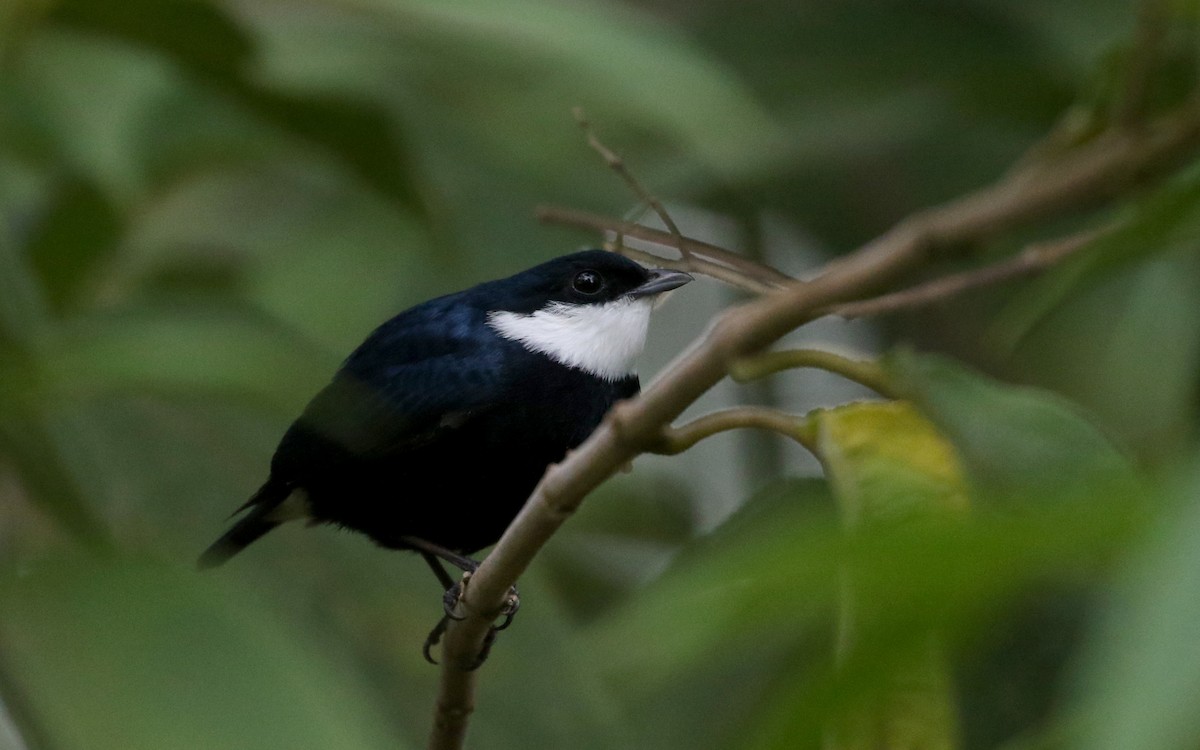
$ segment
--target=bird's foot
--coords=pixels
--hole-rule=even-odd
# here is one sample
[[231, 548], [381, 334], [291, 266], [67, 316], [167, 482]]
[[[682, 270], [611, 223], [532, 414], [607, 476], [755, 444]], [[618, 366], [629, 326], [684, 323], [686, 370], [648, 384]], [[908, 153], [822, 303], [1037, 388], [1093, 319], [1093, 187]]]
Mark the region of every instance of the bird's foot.
[[[462, 600], [464, 590], [470, 579], [473, 571], [465, 571], [460, 581], [451, 586], [443, 595], [443, 616], [430, 632], [423, 647], [424, 658], [431, 664], [439, 663], [432, 656], [432, 650], [440, 641], [451, 621], [460, 621], [466, 618], [458, 613], [458, 606]], [[475, 660], [467, 667], [467, 671], [474, 671], [486, 661], [498, 632], [509, 627], [520, 607], [520, 594], [514, 585], [509, 591], [503, 603], [494, 616], [494, 620], [499, 620], [490, 626]]]
[[503, 630], [509, 627], [520, 608], [521, 601], [518, 589], [514, 584], [509, 590], [503, 603], [497, 613], [497, 618], [503, 618], [499, 624], [493, 624], [490, 629], [494, 632]]
[[[465, 618], [458, 613], [458, 604], [462, 601], [463, 593], [472, 576], [472, 571], [465, 571], [459, 581], [444, 592], [443, 597], [443, 609], [446, 617], [452, 620], [459, 621]], [[504, 630], [509, 626], [520, 608], [520, 595], [516, 586], [511, 586], [503, 603], [495, 613], [495, 619], [503, 618], [499, 624], [493, 625], [493, 630]]]
[[438, 661], [432, 656], [432, 649], [437, 646], [445, 632], [450, 621], [450, 617], [444, 615], [430, 632], [427, 637], [423, 645], [422, 652], [425, 660], [430, 664], [437, 665]]
[[444, 614], [445, 617], [451, 620], [460, 621], [465, 618], [457, 613], [458, 606], [462, 598], [465, 585], [470, 579], [472, 572], [468, 570], [463, 572], [461, 579], [455, 583], [443, 593], [442, 601]]

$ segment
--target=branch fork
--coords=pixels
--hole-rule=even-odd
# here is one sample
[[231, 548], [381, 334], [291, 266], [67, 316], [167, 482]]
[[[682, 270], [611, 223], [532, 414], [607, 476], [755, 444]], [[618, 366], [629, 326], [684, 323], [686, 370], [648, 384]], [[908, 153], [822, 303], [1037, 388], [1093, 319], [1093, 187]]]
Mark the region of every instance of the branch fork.
[[[705, 334], [674, 359], [638, 397], [624, 403], [563, 461], [551, 467], [506, 532], [472, 577], [470, 590], [464, 592], [465, 620], [451, 623], [446, 634], [434, 726], [429, 745], [433, 750], [461, 749], [474, 702], [475, 673], [461, 669], [483, 646], [491, 620], [471, 613], [497, 611], [507, 593], [543, 545], [591, 491], [648, 447], [682, 448], [726, 426], [773, 428], [805, 443], [804, 417], [745, 407], [712, 414], [678, 428], [668, 427], [687, 407], [731, 371], [744, 378], [773, 368], [780, 353], [760, 354], [780, 338], [809, 320], [831, 313], [852, 316], [887, 312], [947, 298], [962, 291], [1046, 268], [1088, 245], [1091, 238], [1078, 235], [958, 277], [949, 277], [903, 292], [908, 298], [880, 297], [871, 309], [866, 297], [926, 259], [931, 247], [986, 239], [1038, 219], [1096, 204], [1136, 179], [1144, 180], [1200, 147], [1200, 108], [1189, 107], [1170, 117], [1118, 135], [1105, 136], [1056, 156], [1053, 170], [1020, 170], [979, 191], [919, 213], [854, 252], [828, 264], [813, 280], [802, 283], [722, 249], [686, 238], [675, 229], [665, 232], [567, 209], [539, 209], [541, 220], [636, 237], [679, 250], [679, 261], [654, 260], [661, 265], [709, 275], [760, 296], [723, 312]], [[887, 379], [877, 380], [867, 363], [836, 363], [830, 353], [821, 353], [828, 370], [837, 367], [887, 396]], [[648, 192], [626, 180], [644, 202]], [[622, 177], [629, 173], [618, 159]]]

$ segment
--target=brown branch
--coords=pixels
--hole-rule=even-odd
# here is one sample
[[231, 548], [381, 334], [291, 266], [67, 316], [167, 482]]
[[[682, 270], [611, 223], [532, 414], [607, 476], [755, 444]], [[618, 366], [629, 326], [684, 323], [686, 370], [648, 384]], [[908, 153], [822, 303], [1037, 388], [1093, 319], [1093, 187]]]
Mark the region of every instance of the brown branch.
[[945, 204], [915, 214], [849, 256], [827, 265], [825, 273], [850, 281], [887, 280], [900, 270], [920, 263], [936, 248], [964, 244], [1040, 218], [1090, 206], [1123, 190], [1170, 165], [1175, 158], [1195, 148], [1200, 137], [1200, 103], [1193, 102], [1181, 112], [1141, 131], [1108, 133], [1062, 155], [1049, 164], [1034, 164], [1008, 175], [995, 184]]
[[813, 427], [807, 417], [785, 413], [765, 407], [743, 406], [710, 413], [679, 427], [668, 427], [662, 431], [660, 442], [656, 442], [648, 452], [664, 455], [676, 455], [689, 449], [702, 440], [722, 432], [738, 429], [753, 428], [776, 432], [796, 441], [813, 453], [816, 448]]
[[[902, 271], [922, 261], [929, 249], [943, 242], [986, 237], [1048, 215], [1079, 208], [1149, 175], [1196, 148], [1200, 139], [1200, 116], [1193, 110], [1144, 130], [1100, 139], [1058, 159], [1053, 170], [1021, 171], [986, 189], [915, 216], [854, 253], [829, 266], [824, 273], [812, 281], [752, 300], [720, 314], [708, 331], [666, 367], [641, 395], [610, 414], [588, 439], [560, 463], [550, 467], [512, 524], [473, 576], [466, 595], [468, 617], [449, 626], [444, 642], [440, 706], [470, 708], [473, 682], [456, 673], [478, 653], [491, 620], [479, 613], [495, 611], [542, 546], [593, 490], [657, 440], [665, 427], [725, 375], [730, 361], [756, 353], [832, 305], [869, 294]], [[435, 724], [431, 748], [459, 747]]]
[[866, 300], [841, 304], [830, 307], [825, 311], [848, 319], [872, 316], [929, 305], [980, 287], [993, 285], [1044, 271], [1088, 246], [1099, 237], [1111, 232], [1114, 226], [1079, 233], [1057, 240], [1033, 244], [1014, 256], [984, 267], [945, 276], [913, 287]]
[[433, 728], [429, 745], [429, 750], [458, 750], [464, 746], [465, 738], [469, 724], [469, 718], [475, 707], [475, 688], [477, 671], [458, 668], [448, 669], [443, 667], [440, 680], [434, 718]]
[[755, 294], [763, 294], [785, 288], [799, 282], [783, 272], [707, 242], [684, 236], [676, 237], [667, 232], [631, 222], [580, 210], [551, 206], [540, 206], [535, 209], [535, 217], [543, 223], [567, 226], [626, 236], [668, 247], [678, 247], [676, 243], [681, 242], [688, 246], [691, 256], [686, 260], [674, 260], [624, 247], [620, 251], [638, 259], [664, 267], [706, 275]]

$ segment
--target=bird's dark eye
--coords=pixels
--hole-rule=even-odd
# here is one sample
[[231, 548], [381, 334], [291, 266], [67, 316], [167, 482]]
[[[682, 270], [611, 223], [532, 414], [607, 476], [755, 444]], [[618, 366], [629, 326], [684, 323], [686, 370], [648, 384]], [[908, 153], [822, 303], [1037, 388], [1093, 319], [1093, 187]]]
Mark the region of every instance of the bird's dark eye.
[[582, 294], [591, 295], [598, 293], [601, 289], [603, 285], [603, 278], [597, 273], [590, 270], [586, 270], [577, 274], [572, 281], [572, 286], [574, 290]]

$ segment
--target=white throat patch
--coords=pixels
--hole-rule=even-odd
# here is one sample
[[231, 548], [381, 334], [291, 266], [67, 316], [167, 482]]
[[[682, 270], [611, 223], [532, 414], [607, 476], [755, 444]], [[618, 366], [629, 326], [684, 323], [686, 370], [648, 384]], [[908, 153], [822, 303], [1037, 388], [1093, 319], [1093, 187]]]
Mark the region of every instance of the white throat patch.
[[496, 311], [489, 314], [487, 323], [502, 337], [522, 343], [529, 350], [545, 354], [561, 364], [580, 369], [607, 380], [617, 380], [632, 373], [634, 361], [644, 348], [654, 297], [637, 299], [623, 298], [603, 304], [579, 305], [556, 303], [530, 314]]

